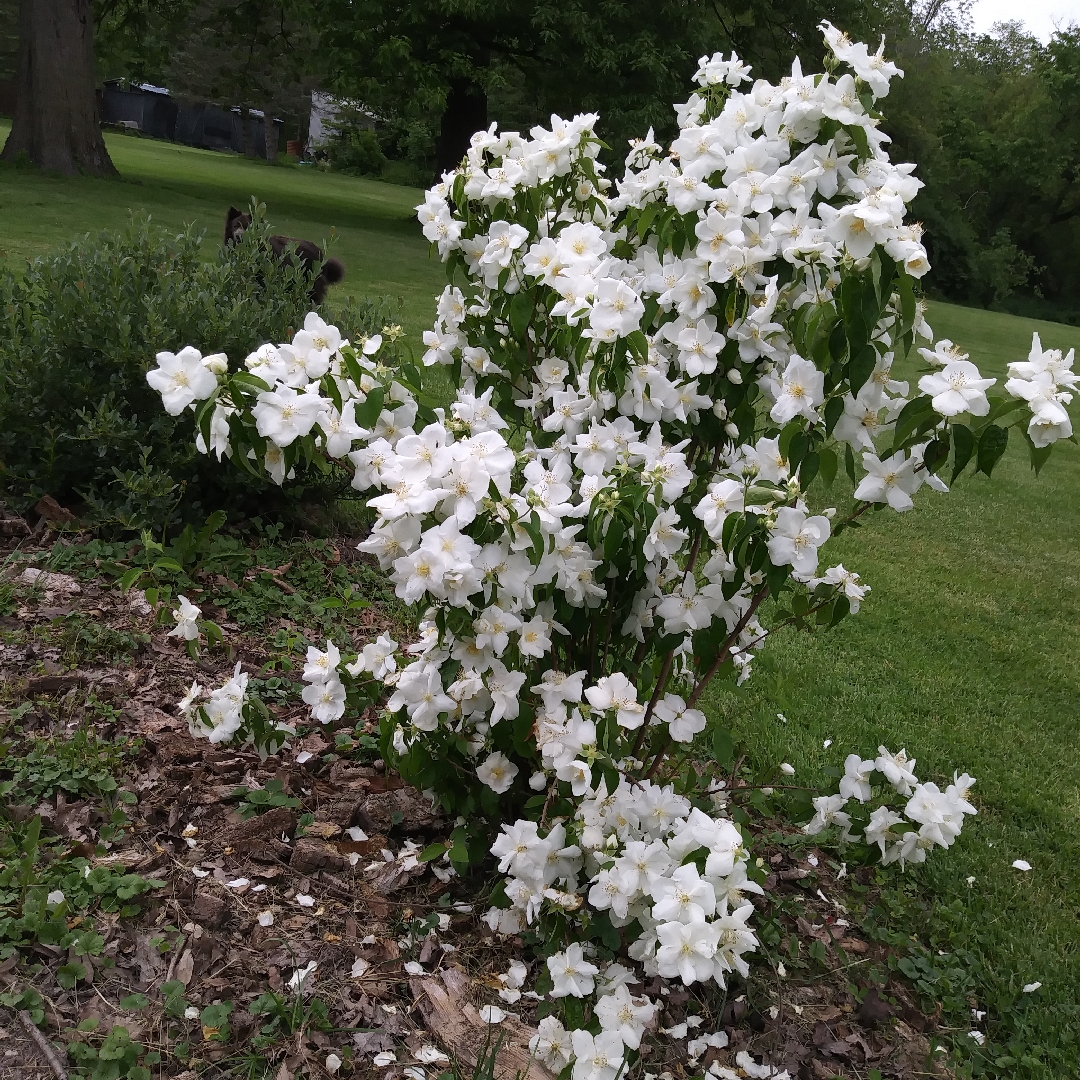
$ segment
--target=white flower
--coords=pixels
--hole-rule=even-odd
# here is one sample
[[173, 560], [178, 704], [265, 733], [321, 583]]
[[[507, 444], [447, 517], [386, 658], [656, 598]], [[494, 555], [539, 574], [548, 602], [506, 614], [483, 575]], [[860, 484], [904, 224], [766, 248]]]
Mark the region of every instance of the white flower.
[[978, 368], [968, 360], [952, 360], [939, 371], [921, 377], [918, 386], [923, 393], [931, 396], [934, 410], [944, 417], [952, 417], [967, 412], [974, 416], [985, 416], [989, 411], [989, 404], [985, 391], [997, 380], [982, 378]]
[[532, 1036], [529, 1045], [530, 1051], [536, 1054], [537, 1058], [554, 1073], [558, 1074], [569, 1063], [573, 1056], [571, 1035], [555, 1016], [547, 1016], [539, 1021], [536, 1034]]
[[477, 778], [498, 794], [503, 794], [511, 787], [519, 771], [518, 765], [513, 764], [502, 752], [496, 752], [489, 755], [477, 769]]
[[793, 355], [784, 371], [779, 395], [770, 413], [770, 417], [778, 424], [785, 424], [796, 416], [802, 416], [814, 422], [819, 419], [816, 409], [824, 399], [824, 374], [811, 362]]
[[600, 998], [595, 1007], [595, 1014], [604, 1030], [617, 1033], [625, 1045], [632, 1049], [638, 1049], [646, 1027], [657, 1013], [657, 1006], [646, 997], [632, 998], [625, 985], [620, 985], [613, 992]]
[[704, 981], [712, 976], [714, 967], [713, 961], [719, 940], [719, 932], [713, 924], [703, 921], [688, 922], [668, 922], [657, 927], [656, 931], [659, 944], [656, 954], [657, 972], [664, 978], [679, 977], [686, 986], [696, 981]]
[[164, 408], [169, 415], [179, 416], [191, 403], [209, 398], [217, 388], [217, 376], [203, 364], [201, 353], [193, 347], [187, 345], [180, 353], [160, 352], [156, 357], [158, 368], [147, 372], [146, 378], [149, 385], [161, 394]]
[[771, 529], [768, 544], [769, 556], [774, 565], [791, 565], [796, 573], [803, 575], [812, 575], [818, 566], [818, 548], [828, 540], [831, 533], [831, 526], [828, 518], [820, 515], [808, 517], [804, 511], [791, 507], [781, 507], [777, 513], [775, 525]]
[[667, 723], [669, 735], [675, 742], [691, 743], [696, 735], [706, 727], [706, 716], [699, 710], [687, 708], [685, 702], [679, 695], [667, 694], [654, 707], [654, 717], [661, 722]]
[[172, 614], [176, 624], [175, 628], [169, 632], [168, 636], [176, 636], [186, 641], [197, 640], [199, 636], [199, 630], [197, 621], [201, 615], [201, 609], [193, 604], [182, 594], [178, 594], [179, 606], [173, 610]]
[[592, 994], [595, 985], [594, 978], [599, 973], [599, 968], [585, 960], [582, 945], [573, 942], [564, 952], [557, 953], [547, 958], [547, 964], [553, 983], [551, 994], [554, 998], [570, 996], [581, 998]]
[[256, 405], [251, 410], [259, 433], [280, 448], [287, 447], [298, 438], [309, 433], [328, 403], [316, 394], [302, 393], [287, 385], [279, 384], [276, 390], [259, 393]]
[[595, 686], [584, 690], [585, 696], [591, 706], [599, 711], [616, 710], [616, 721], [622, 727], [629, 729], [640, 728], [644, 720], [645, 707], [637, 701], [637, 689], [624, 674], [617, 672], [611, 675], [600, 678]]
[[573, 1050], [575, 1058], [571, 1080], [615, 1080], [623, 1070], [624, 1056], [624, 1043], [616, 1032], [605, 1031], [595, 1037], [585, 1029], [577, 1029], [571, 1033]]
[[855, 490], [854, 497], [858, 500], [869, 502], [887, 502], [892, 509], [901, 512], [911, 508], [914, 504], [911, 496], [921, 485], [920, 475], [915, 472], [916, 461], [914, 457], [908, 458], [902, 450], [882, 461], [874, 453], [863, 453], [862, 462], [867, 474]]

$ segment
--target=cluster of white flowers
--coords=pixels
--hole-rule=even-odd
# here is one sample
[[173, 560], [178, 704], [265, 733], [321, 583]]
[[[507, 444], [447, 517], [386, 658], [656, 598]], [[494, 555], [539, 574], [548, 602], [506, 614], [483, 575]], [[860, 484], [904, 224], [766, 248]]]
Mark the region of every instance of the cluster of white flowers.
[[[844, 809], [853, 801], [865, 805], [873, 799], [872, 774], [880, 773], [891, 792], [907, 798], [900, 814], [884, 802], [871, 812], [863, 830], [863, 840], [880, 848], [883, 864], [899, 862], [902, 868], [908, 863], [921, 863], [935, 846], [949, 848], [960, 834], [965, 815], [978, 813], [966, 797], [975, 780], [966, 774], [956, 776], [943, 792], [933, 782], [921, 783], [914, 774], [915, 758], [908, 758], [905, 749], [894, 755], [881, 745], [877, 759], [863, 759], [857, 754], [848, 754], [837, 794], [816, 797], [813, 801], [815, 815], [803, 830], [814, 836], [831, 825], [839, 826], [844, 841], [855, 841], [852, 816]], [[909, 827], [913, 822], [918, 830]]]
[[[692, 983], [743, 972], [755, 942], [741, 834], [719, 809], [710, 817], [663, 783], [669, 755], [708, 727], [698, 703], [714, 676], [742, 682], [768, 633], [758, 613], [779, 610], [778, 622], [831, 624], [858, 609], [870, 588], [843, 565], [821, 567], [821, 550], [844, 526], [823, 494], [844, 459], [861, 513], [877, 502], [903, 512], [923, 486], [946, 490], [936, 473], [955, 447], [954, 475], [973, 458], [987, 472], [1005, 445], [999, 418], [1022, 428], [1035, 449], [1067, 435], [1072, 356], [1040, 350], [1010, 369], [1009, 401], [986, 395], [993, 384], [948, 340], [918, 351], [927, 362], [916, 396], [891, 371], [920, 336], [932, 342], [913, 283], [929, 269], [919, 230], [904, 215], [920, 186], [911, 165], [890, 163], [874, 105], [898, 70], [824, 23], [825, 39], [854, 74], [804, 75], [798, 62], [779, 84], [755, 80], [737, 57], [702, 57], [691, 100], [675, 107], [681, 132], [666, 153], [650, 135], [633, 146], [617, 183], [607, 180], [591, 114], [533, 129], [528, 137], [491, 128], [474, 136], [464, 162], [429, 191], [417, 214], [459, 285], [443, 291], [422, 362], [448, 368], [456, 394], [436, 408], [417, 369], [392, 357], [379, 337], [351, 345], [313, 313], [290, 345], [262, 346], [232, 375], [220, 357], [163, 354], [150, 378], [171, 413], [195, 409], [200, 448], [282, 481], [319, 454], [350, 470], [378, 518], [360, 550], [373, 554], [419, 622], [418, 639], [401, 648], [385, 635], [348, 661], [332, 646], [309, 650], [303, 697], [324, 724], [344, 714], [357, 678], [385, 688], [384, 746], [393, 766], [459, 817], [457, 834], [476, 837], [486, 816], [508, 822], [493, 849], [507, 875], [506, 906], [488, 914], [493, 928], [509, 933], [540, 920], [606, 919], [639, 931], [628, 957], [643, 971]], [[575, 1080], [611, 1080], [652, 1008], [574, 947], [552, 958], [553, 995], [599, 994], [600, 1036], [581, 1030], [542, 1054], [574, 1065]], [[904, 818], [881, 806], [863, 832], [888, 861], [913, 862], [956, 838], [971, 781], [961, 776], [944, 792], [912, 779]], [[901, 757], [852, 758], [839, 795], [823, 797], [809, 829], [853, 822], [846, 803], [871, 798], [870, 770], [903, 784]]]
[[229, 742], [240, 730], [243, 724], [242, 710], [246, 700], [249, 676], [241, 670], [241, 663], [237, 661], [233, 675], [223, 685], [210, 691], [205, 690], [197, 681], [193, 682], [188, 692], [177, 706], [188, 724], [190, 734], [197, 738], [206, 738], [212, 743]]

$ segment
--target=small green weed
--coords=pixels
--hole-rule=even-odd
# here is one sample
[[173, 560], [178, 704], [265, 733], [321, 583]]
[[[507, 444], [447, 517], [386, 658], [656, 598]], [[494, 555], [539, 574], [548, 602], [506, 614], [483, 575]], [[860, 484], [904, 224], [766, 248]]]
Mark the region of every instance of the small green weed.
[[111, 663], [129, 659], [144, 649], [151, 641], [147, 634], [112, 628], [80, 612], [75, 612], [54, 623], [60, 630], [59, 641], [62, 662], [73, 668], [90, 662]]
[[235, 788], [230, 797], [238, 800], [237, 808], [243, 820], [248, 820], [252, 817], [277, 807], [301, 807], [300, 801], [286, 794], [284, 790], [283, 782], [277, 779], [270, 779], [263, 788], [250, 789], [242, 786]]
[[[89, 1018], [67, 1033], [74, 1039], [68, 1045], [68, 1054], [80, 1069], [80, 1075], [89, 1080], [151, 1080], [151, 1067], [160, 1064], [161, 1055], [154, 1051], [148, 1052], [144, 1044], [132, 1040], [127, 1028], [116, 1024], [104, 1036], [93, 1038], [100, 1023], [97, 1019]], [[90, 1037], [84, 1042], [83, 1037]]]

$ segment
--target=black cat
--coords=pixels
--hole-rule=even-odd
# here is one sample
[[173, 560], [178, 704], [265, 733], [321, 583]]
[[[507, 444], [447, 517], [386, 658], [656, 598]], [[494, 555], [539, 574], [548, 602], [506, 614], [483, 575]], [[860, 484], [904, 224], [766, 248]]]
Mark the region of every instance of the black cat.
[[[313, 281], [310, 296], [315, 305], [321, 304], [330, 285], [342, 281], [345, 271], [343, 264], [336, 258], [323, 259], [323, 250], [312, 241], [277, 235], [268, 237], [269, 244], [276, 258], [286, 258], [291, 264], [293, 257], [298, 258], [306, 270], [310, 271], [321, 263], [320, 271]], [[224, 241], [226, 246], [238, 242], [251, 223], [251, 216], [231, 206], [227, 212]]]

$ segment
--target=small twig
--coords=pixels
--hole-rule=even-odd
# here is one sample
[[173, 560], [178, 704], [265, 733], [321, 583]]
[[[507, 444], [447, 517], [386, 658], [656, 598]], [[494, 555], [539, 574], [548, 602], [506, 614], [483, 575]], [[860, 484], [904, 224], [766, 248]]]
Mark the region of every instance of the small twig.
[[68, 1080], [68, 1075], [63, 1065], [57, 1056], [54, 1049], [34, 1023], [28, 1011], [21, 1009], [18, 1013], [19, 1019], [28, 1034], [33, 1040], [45, 1057], [57, 1080]]
[[172, 954], [168, 967], [165, 980], [166, 984], [172, 980], [176, 964], [186, 942], [186, 936], [181, 934], [178, 941], [172, 946]]

